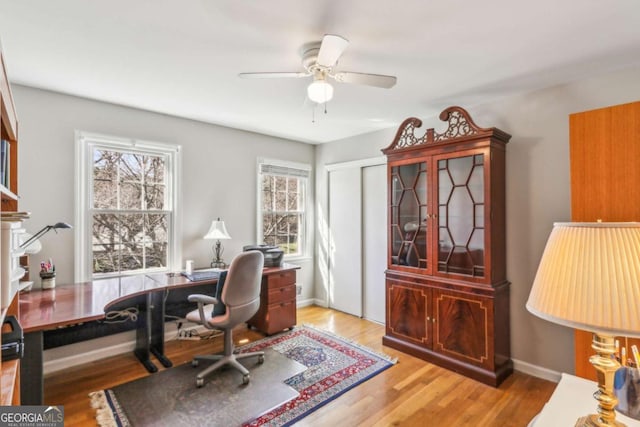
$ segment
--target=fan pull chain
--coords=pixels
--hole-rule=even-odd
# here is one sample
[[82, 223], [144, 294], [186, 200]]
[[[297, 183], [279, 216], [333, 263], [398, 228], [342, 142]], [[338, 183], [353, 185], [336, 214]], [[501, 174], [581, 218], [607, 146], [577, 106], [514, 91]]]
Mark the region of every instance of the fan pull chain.
[[[312, 123], [316, 123], [315, 115], [316, 109], [319, 104], [314, 103], [314, 105], [312, 109]], [[327, 102], [323, 103], [324, 113], [325, 114], [327, 114]]]

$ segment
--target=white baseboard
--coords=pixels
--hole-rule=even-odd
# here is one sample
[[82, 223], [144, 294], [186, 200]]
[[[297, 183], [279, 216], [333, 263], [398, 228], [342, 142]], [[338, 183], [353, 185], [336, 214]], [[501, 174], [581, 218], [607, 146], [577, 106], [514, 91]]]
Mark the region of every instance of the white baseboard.
[[[43, 369], [45, 375], [76, 366], [132, 351], [135, 349], [135, 334], [124, 333], [103, 337], [51, 349], [44, 352], [44, 358]], [[120, 339], [120, 343], [112, 343], [115, 338]]]
[[297, 299], [296, 302], [296, 307], [299, 308], [305, 307], [307, 306], [311, 306], [315, 304], [315, 300], [312, 298], [308, 298], [310, 299]]
[[327, 300], [316, 298], [314, 298], [313, 301], [313, 305], [319, 306], [320, 307], [327, 308], [329, 307], [328, 302]]
[[533, 376], [557, 383], [560, 381], [561, 376], [560, 372], [555, 371], [535, 365], [522, 361], [513, 358], [514, 370]]
[[[44, 351], [44, 360], [43, 367], [44, 375], [50, 374], [56, 372], [79, 365], [96, 361], [121, 354], [134, 351], [136, 341], [135, 336], [135, 332], [131, 331], [80, 342]], [[177, 329], [174, 323], [169, 322], [165, 324], [165, 342], [177, 339]], [[202, 326], [196, 326], [192, 327], [184, 327], [184, 329], [196, 329], [199, 333], [201, 328], [207, 330]]]

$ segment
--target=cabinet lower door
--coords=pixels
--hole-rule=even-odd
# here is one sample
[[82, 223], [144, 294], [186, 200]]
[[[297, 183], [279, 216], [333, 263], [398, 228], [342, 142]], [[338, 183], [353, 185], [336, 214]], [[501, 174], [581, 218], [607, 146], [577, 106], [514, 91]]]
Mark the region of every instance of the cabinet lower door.
[[493, 300], [488, 297], [437, 289], [433, 289], [433, 317], [434, 321], [433, 340], [433, 347], [434, 351], [460, 361], [488, 369], [493, 369], [493, 325]]
[[430, 301], [430, 291], [427, 287], [408, 282], [396, 280], [386, 279], [386, 296], [387, 300], [386, 309], [386, 334], [400, 339], [409, 342], [425, 347], [431, 347], [431, 338], [428, 314], [428, 309]]

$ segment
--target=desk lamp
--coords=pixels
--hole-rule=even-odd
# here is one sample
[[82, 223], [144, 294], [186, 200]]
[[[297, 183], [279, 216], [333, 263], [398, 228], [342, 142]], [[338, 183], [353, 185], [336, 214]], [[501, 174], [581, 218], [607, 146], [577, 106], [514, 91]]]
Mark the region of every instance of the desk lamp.
[[640, 337], [640, 223], [598, 223], [555, 223], [550, 235], [539, 265], [526, 307], [532, 314], [554, 323], [593, 332], [592, 347], [596, 354], [588, 359], [597, 371], [598, 389], [593, 396], [598, 402], [597, 413], [580, 418], [575, 426], [625, 426], [615, 419], [615, 407], [618, 401], [613, 392], [613, 377], [620, 364], [613, 356], [615, 352], [615, 335]]
[[67, 223], [59, 222], [53, 225], [48, 225], [41, 229], [37, 233], [21, 244], [20, 243], [20, 248], [24, 249], [48, 232], [53, 229], [57, 234], [57, 229], [69, 229], [73, 227]]
[[219, 219], [212, 221], [210, 228], [207, 233], [204, 237], [204, 239], [216, 239], [216, 243], [211, 247], [214, 253], [214, 257], [211, 263], [211, 268], [223, 268], [227, 267], [221, 257], [224, 250], [221, 244], [220, 240], [231, 239], [231, 237], [228, 233], [224, 221]]

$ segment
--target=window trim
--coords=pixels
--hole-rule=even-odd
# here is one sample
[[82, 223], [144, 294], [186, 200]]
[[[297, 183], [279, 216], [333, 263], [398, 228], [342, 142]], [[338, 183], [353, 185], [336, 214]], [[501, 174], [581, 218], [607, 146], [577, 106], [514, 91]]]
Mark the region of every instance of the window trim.
[[92, 257], [90, 209], [89, 205], [92, 200], [92, 196], [89, 192], [91, 188], [90, 184], [92, 168], [92, 151], [94, 147], [129, 151], [154, 152], [166, 155], [169, 163], [167, 170], [167, 184], [171, 187], [168, 192], [167, 199], [172, 206], [171, 220], [169, 225], [170, 229], [166, 271], [173, 271], [180, 268], [182, 255], [181, 234], [182, 201], [179, 185], [182, 172], [181, 157], [182, 146], [176, 144], [162, 143], [130, 138], [124, 138], [75, 130], [75, 161], [76, 169], [74, 190], [75, 194], [74, 270], [74, 282], [82, 282], [94, 280], [92, 269], [89, 261]]
[[312, 226], [311, 210], [312, 206], [311, 193], [311, 189], [312, 165], [310, 164], [260, 157], [257, 159], [256, 190], [256, 240], [257, 244], [264, 244], [264, 237], [262, 233], [262, 222], [263, 218], [262, 213], [262, 177], [261, 166], [264, 165], [294, 169], [307, 172], [307, 177], [298, 177], [305, 179], [304, 199], [305, 207], [303, 214], [303, 231], [300, 236], [304, 239], [299, 254], [285, 254], [283, 258], [288, 261], [306, 259], [310, 257], [311, 251], [311, 240]]

